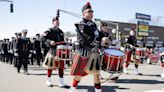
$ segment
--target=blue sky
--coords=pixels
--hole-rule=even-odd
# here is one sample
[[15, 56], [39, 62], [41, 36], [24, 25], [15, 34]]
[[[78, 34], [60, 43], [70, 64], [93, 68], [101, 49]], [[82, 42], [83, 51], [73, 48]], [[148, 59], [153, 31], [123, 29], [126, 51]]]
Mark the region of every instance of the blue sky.
[[[91, 4], [94, 11], [94, 17], [106, 20], [119, 21], [128, 22], [126, 21], [133, 20], [135, 17], [135, 13], [137, 12], [142, 13], [149, 14], [153, 17], [157, 16], [161, 16], [164, 17], [164, 11], [163, 13], [164, 5], [164, 0], [13, 0], [14, 2], [14, 13], [10, 14], [10, 10], [9, 3], [4, 2], [0, 2], [0, 39], [7, 38], [14, 36], [14, 32], [19, 32], [23, 29], [28, 29], [29, 33], [28, 32], [28, 36], [33, 36], [37, 33], [42, 33], [47, 29], [52, 26], [51, 21], [52, 17], [56, 15], [56, 10], [58, 9], [62, 9], [68, 11], [74, 12], [80, 14], [81, 14], [81, 8], [85, 3], [89, 1]], [[63, 31], [70, 31], [74, 32], [75, 26], [74, 28], [74, 23], [75, 23], [81, 20], [81, 19], [74, 17], [64, 13], [61, 13], [60, 16], [61, 26], [60, 26]], [[163, 21], [161, 22], [164, 22], [164, 18]]]

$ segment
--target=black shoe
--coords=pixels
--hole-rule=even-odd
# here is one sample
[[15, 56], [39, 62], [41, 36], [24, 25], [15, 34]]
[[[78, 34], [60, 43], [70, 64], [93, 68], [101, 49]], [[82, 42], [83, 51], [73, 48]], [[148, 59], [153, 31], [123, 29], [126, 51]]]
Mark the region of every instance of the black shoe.
[[20, 70], [17, 70], [18, 73], [20, 73]]
[[138, 73], [135, 75], [144, 75], [142, 73]]
[[64, 88], [69, 89], [71, 87], [67, 85], [63, 85], [65, 86], [59, 86], [60, 88]]
[[112, 78], [110, 79], [112, 80], [116, 80], [120, 77], [114, 77]]
[[24, 72], [25, 75], [29, 75], [29, 73], [28, 72]]
[[123, 74], [129, 75], [129, 73], [125, 73]]
[[139, 75], [144, 75], [141, 73], [139, 73]]

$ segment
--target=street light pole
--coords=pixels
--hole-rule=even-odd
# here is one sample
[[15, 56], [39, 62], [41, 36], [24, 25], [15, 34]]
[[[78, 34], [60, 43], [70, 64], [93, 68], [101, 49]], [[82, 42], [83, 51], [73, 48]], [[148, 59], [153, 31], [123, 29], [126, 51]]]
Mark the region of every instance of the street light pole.
[[119, 23], [116, 23], [108, 21], [107, 23], [111, 24], [116, 26], [115, 30], [116, 28], [116, 35], [115, 33], [116, 37], [116, 41], [119, 41]]

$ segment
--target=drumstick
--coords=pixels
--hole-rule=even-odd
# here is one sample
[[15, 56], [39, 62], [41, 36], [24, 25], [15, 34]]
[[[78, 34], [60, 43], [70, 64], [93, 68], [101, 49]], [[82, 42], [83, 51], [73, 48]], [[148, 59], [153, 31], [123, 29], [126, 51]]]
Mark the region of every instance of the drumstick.
[[63, 41], [59, 42], [55, 42], [55, 45], [64, 44], [65, 42], [66, 41]]

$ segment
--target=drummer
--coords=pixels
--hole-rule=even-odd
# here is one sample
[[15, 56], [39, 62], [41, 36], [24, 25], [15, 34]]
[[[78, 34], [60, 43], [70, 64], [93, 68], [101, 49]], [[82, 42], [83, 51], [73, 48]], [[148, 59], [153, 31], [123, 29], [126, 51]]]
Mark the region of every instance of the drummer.
[[[101, 53], [102, 51], [101, 56], [102, 54], [101, 59], [103, 56], [103, 54], [105, 49], [114, 48], [114, 49], [117, 47], [113, 46], [112, 41], [113, 41], [112, 38], [111, 34], [109, 34], [108, 26], [106, 22], [102, 22], [101, 25], [100, 32], [101, 46]], [[106, 62], [105, 64], [104, 59], [102, 59], [103, 61], [102, 65], [102, 69], [105, 69], [106, 67]], [[113, 75], [110, 79], [110, 80], [114, 80], [118, 79], [118, 76], [114, 76], [113, 78]]]
[[129, 36], [125, 39], [125, 44], [128, 44], [129, 45], [131, 50], [129, 54], [126, 56], [128, 56], [125, 62], [124, 69], [124, 73], [128, 74], [127, 68], [131, 61], [131, 56], [133, 58], [135, 66], [135, 74], [138, 75], [142, 75], [142, 73], [140, 73], [138, 69], [138, 65], [140, 60], [136, 58], [135, 51], [137, 44], [136, 45], [137, 40], [135, 36], [135, 34], [134, 30], [132, 30], [129, 32]]
[[163, 70], [161, 74], [161, 76], [164, 80], [164, 52], [163, 52], [159, 55], [161, 56], [160, 59], [161, 63], [160, 61], [161, 65], [161, 66]]
[[161, 78], [163, 78], [164, 80], [164, 62], [162, 62], [161, 65], [162, 69], [163, 67], [163, 72], [161, 74]]
[[[59, 42], [63, 42], [64, 40], [64, 35], [63, 31], [59, 28], [59, 16], [57, 16], [53, 18], [52, 21], [53, 27], [48, 29], [48, 30], [44, 32], [44, 43], [51, 48], [49, 49], [48, 53], [49, 53], [55, 57], [56, 51], [56, 47], [57, 47], [56, 43]], [[64, 82], [63, 76], [64, 74], [64, 61], [60, 61], [60, 65], [58, 70], [59, 78], [59, 87], [65, 88], [69, 88], [69, 86], [67, 86]], [[52, 69], [48, 69], [47, 72], [47, 78], [46, 85], [48, 86], [52, 86], [51, 79]], [[55, 62], [54, 59], [50, 59], [54, 61], [51, 62]]]
[[102, 22], [101, 25], [100, 31], [99, 35], [101, 36], [99, 36], [101, 40], [101, 45], [102, 49], [109, 48], [109, 46], [112, 40], [111, 36], [108, 31], [108, 26], [106, 22]]
[[[91, 73], [89, 73], [85, 71], [85, 67], [89, 64], [89, 57], [91, 58], [90, 52], [91, 54], [91, 49], [95, 47], [92, 44], [92, 43], [97, 41], [100, 40], [95, 38], [99, 38], [99, 32], [96, 25], [92, 20], [93, 16], [93, 11], [89, 2], [87, 4], [82, 7], [82, 11], [83, 17], [82, 21], [79, 23], [75, 24], [76, 28], [77, 35], [79, 43], [79, 47], [76, 48], [76, 54], [74, 55], [73, 62], [71, 69], [71, 75], [74, 76], [71, 87], [68, 92], [78, 92], [77, 88], [78, 84], [84, 76], [85, 76]], [[94, 71], [96, 71], [93, 75], [92, 73], [94, 80], [94, 84], [95, 92], [102, 92], [101, 87], [100, 79], [98, 70], [100, 69], [99, 65], [101, 64], [99, 63], [97, 63], [97, 68], [96, 65], [93, 65], [92, 69], [96, 69], [94, 68], [98, 69]], [[94, 61], [94, 60], [92, 61], [93, 63]], [[98, 61], [98, 59], [96, 60], [97, 61]]]

